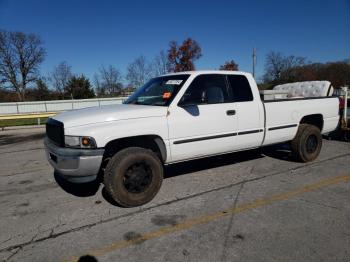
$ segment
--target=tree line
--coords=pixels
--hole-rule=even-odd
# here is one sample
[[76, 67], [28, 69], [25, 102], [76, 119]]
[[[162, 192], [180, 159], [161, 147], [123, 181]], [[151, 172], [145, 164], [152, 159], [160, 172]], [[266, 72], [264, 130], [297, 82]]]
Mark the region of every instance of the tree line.
[[[125, 77], [114, 65], [100, 66], [91, 80], [82, 74], [78, 75], [73, 72], [72, 68], [65, 60], [53, 68], [51, 72], [46, 75], [41, 75], [39, 69], [46, 56], [46, 52], [41, 39], [38, 35], [0, 30], [0, 102], [69, 99], [80, 99], [98, 97], [107, 97], [127, 95], [153, 77], [171, 72], [178, 72], [195, 70], [195, 61], [202, 57], [202, 50], [198, 42], [190, 38], [185, 39], [181, 44], [171, 40], [166, 51], [162, 50], [150, 61], [142, 54], [127, 66]], [[329, 63], [324, 64], [307, 62], [305, 57], [287, 56], [277, 52], [271, 52], [266, 56], [265, 69], [260, 88], [266, 89], [278, 84], [289, 82], [312, 80], [330, 80], [336, 88], [350, 83], [350, 65], [348, 61]], [[219, 70], [238, 70], [239, 66], [232, 58], [220, 65]]]
[[265, 70], [260, 88], [269, 89], [276, 85], [285, 83], [305, 81], [326, 80], [330, 81], [335, 88], [346, 86], [350, 87], [350, 59], [346, 59], [342, 61], [322, 63], [315, 63], [308, 61], [306, 57], [301, 57], [290, 55], [284, 55], [281, 53], [272, 51], [267, 54], [265, 61]]
[[190, 38], [186, 39], [180, 46], [173, 40], [169, 45], [169, 50], [159, 52], [152, 61], [148, 61], [145, 56], [141, 55], [128, 65], [125, 77], [114, 65], [101, 66], [91, 79], [82, 74], [78, 75], [74, 73], [71, 66], [65, 61], [63, 61], [53, 68], [51, 72], [46, 75], [41, 75], [39, 69], [46, 56], [46, 51], [39, 36], [34, 34], [26, 34], [22, 32], [11, 32], [0, 29], [0, 102], [17, 101], [25, 101], [67, 99], [80, 99], [98, 97], [107, 97], [125, 95], [129, 94], [136, 88], [142, 85], [152, 77], [172, 72], [177, 72], [187, 70], [195, 70], [194, 61], [202, 56], [201, 49], [198, 43]]

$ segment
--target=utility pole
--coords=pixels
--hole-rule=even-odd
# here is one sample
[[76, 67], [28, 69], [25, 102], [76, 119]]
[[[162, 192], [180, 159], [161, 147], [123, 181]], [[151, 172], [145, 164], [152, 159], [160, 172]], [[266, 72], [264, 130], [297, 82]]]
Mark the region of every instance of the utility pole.
[[252, 54], [253, 61], [253, 65], [252, 63], [253, 69], [253, 76], [255, 79], [255, 74], [256, 60], [256, 48], [253, 48], [253, 56]]

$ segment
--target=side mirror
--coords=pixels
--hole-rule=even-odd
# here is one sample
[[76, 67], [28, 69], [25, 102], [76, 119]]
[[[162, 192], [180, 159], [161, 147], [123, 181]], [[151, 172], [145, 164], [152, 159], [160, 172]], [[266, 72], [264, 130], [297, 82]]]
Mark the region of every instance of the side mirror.
[[199, 109], [198, 105], [192, 102], [187, 102], [189, 103], [179, 103], [178, 106], [191, 115], [195, 117], [198, 116], [199, 116]]

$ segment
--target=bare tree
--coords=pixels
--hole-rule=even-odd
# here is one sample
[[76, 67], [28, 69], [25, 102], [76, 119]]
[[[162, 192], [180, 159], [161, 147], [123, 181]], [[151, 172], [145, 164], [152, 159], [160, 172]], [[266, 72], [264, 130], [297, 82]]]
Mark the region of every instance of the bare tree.
[[6, 79], [1, 77], [1, 74], [0, 77], [0, 89], [5, 89], [5, 87]]
[[231, 61], [226, 61], [225, 64], [224, 64], [220, 66], [220, 70], [222, 70], [237, 71], [238, 69], [238, 64], [234, 62], [236, 61], [232, 60], [229, 60]]
[[64, 91], [67, 86], [69, 81], [73, 76], [71, 68], [72, 67], [67, 64], [67, 62], [63, 61], [56, 66], [53, 71], [50, 75], [50, 81], [58, 94], [62, 99], [64, 96]]
[[101, 66], [97, 75], [96, 73], [94, 77], [95, 79], [95, 85], [97, 93], [99, 96], [103, 96], [108, 95], [106, 96], [118, 95], [121, 93], [122, 85], [121, 80], [122, 82], [122, 77], [120, 71], [110, 64], [107, 68], [105, 66]]
[[168, 63], [168, 58], [166, 52], [162, 50], [158, 55], [156, 55], [153, 61], [152, 66], [152, 75], [155, 76], [163, 75], [168, 73], [169, 72]]
[[198, 59], [202, 56], [201, 46], [194, 40], [190, 38], [183, 41], [182, 45], [178, 46], [177, 42], [173, 41], [170, 42], [170, 48], [168, 51], [168, 63], [170, 71], [179, 72], [186, 71], [195, 70], [194, 61]]
[[26, 89], [28, 84], [35, 81], [37, 78], [40, 65], [44, 59], [45, 55], [45, 50], [42, 46], [42, 41], [37, 35], [31, 34], [27, 34], [20, 32], [10, 32], [2, 30], [0, 32], [0, 78], [2, 83], [7, 87], [13, 89], [16, 93], [19, 101], [24, 101]]
[[152, 67], [147, 61], [145, 57], [141, 55], [141, 56], [137, 58], [130, 64], [129, 65], [127, 69], [127, 74], [126, 78], [129, 82], [134, 88], [137, 88], [141, 86], [152, 77]]
[[296, 67], [291, 70], [291, 75], [294, 81], [304, 81], [323, 80], [327, 80], [331, 82], [333, 87], [350, 86], [350, 64], [341, 61], [339, 62], [317, 63], [308, 64], [303, 66]]
[[297, 57], [292, 55], [290, 56], [285, 56], [278, 52], [272, 52], [268, 53], [266, 57], [265, 68], [265, 72], [263, 78], [265, 82], [270, 82], [276, 84], [283, 83], [291, 81], [291, 70], [296, 67], [305, 65], [306, 58], [302, 57]]

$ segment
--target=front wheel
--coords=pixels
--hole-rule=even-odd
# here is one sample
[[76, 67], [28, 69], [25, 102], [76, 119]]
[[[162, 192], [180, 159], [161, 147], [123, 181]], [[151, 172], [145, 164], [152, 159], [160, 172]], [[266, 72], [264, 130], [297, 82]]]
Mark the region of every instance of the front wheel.
[[300, 124], [297, 133], [295, 137], [291, 143], [292, 152], [296, 160], [303, 162], [309, 162], [315, 160], [318, 156], [321, 150], [322, 144], [322, 138], [320, 130], [315, 126], [307, 124]]
[[163, 167], [161, 162], [157, 155], [152, 151], [147, 149], [136, 147], [131, 147], [122, 150], [115, 154], [108, 163], [105, 170], [104, 179], [104, 184], [109, 195], [120, 205], [126, 207], [133, 207], [142, 205], [152, 200], [158, 192], [161, 186], [163, 177]]

